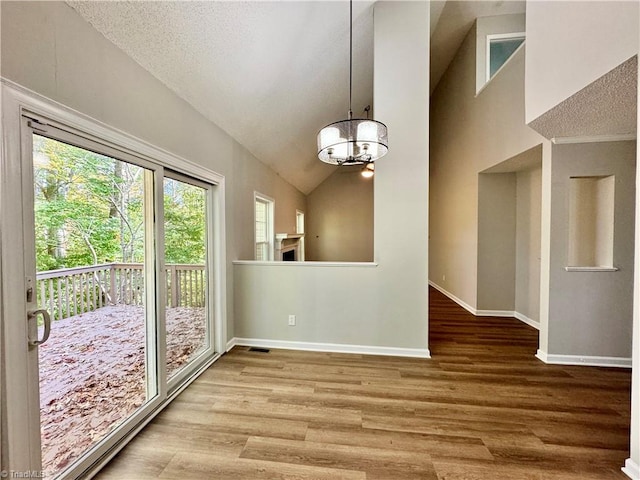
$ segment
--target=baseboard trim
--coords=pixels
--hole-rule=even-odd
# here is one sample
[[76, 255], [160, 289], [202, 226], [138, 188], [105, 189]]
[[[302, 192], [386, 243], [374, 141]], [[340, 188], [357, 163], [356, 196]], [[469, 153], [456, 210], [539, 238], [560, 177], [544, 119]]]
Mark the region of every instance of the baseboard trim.
[[631, 368], [632, 364], [631, 358], [619, 357], [592, 356], [570, 355], [563, 355], [549, 354], [539, 349], [537, 350], [536, 357], [546, 364], [571, 365], [584, 366], [614, 367], [621, 368]]
[[548, 363], [547, 353], [540, 349], [538, 349], [535, 355], [535, 357], [542, 361], [544, 363]]
[[476, 310], [475, 316], [486, 317], [490, 316], [493, 317], [511, 317], [515, 316], [513, 311], [493, 310]]
[[287, 341], [267, 339], [245, 338], [234, 337], [227, 343], [228, 351], [235, 346], [244, 346], [281, 349], [325, 352], [340, 353], [350, 353], [372, 355], [393, 356], [419, 358], [431, 358], [430, 353], [428, 349], [416, 349], [361, 345], [323, 343]]
[[474, 315], [477, 315], [477, 310], [456, 296], [434, 282], [429, 280], [428, 284], [455, 302], [463, 308]]
[[538, 330], [540, 330], [540, 325], [539, 321], [536, 321], [518, 312], [514, 312], [514, 317], [519, 320], [528, 325]]
[[229, 352], [236, 344], [236, 337], [231, 338], [226, 344], [226, 348], [225, 352]]
[[627, 458], [625, 462], [625, 466], [621, 470], [629, 477], [633, 480], [640, 480], [640, 465], [636, 464], [631, 458]]
[[488, 316], [493, 317], [512, 317], [517, 319], [530, 326], [539, 330], [541, 325], [536, 321], [516, 311], [492, 310], [478, 310], [463, 301], [437, 284], [430, 280], [428, 284], [455, 302], [463, 308], [475, 316], [484, 317]]

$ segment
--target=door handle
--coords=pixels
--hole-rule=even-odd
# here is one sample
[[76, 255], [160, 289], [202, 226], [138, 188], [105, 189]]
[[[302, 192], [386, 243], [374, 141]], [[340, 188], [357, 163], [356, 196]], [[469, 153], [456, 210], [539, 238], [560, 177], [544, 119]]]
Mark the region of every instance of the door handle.
[[49, 337], [51, 328], [51, 319], [49, 314], [47, 310], [43, 309], [37, 309], [39, 310], [29, 311], [27, 314], [29, 320], [36, 318], [40, 315], [42, 316], [44, 323], [44, 330], [42, 338], [34, 340], [29, 339], [29, 345], [36, 346], [41, 345], [47, 341]]

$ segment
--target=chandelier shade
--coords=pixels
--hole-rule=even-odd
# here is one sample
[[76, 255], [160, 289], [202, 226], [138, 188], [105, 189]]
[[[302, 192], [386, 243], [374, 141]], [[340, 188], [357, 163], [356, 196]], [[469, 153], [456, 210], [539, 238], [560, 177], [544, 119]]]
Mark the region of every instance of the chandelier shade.
[[370, 163], [385, 155], [388, 151], [387, 128], [383, 123], [368, 119], [349, 119], [331, 123], [319, 131], [317, 138], [319, 159], [327, 163], [335, 165], [352, 165]]

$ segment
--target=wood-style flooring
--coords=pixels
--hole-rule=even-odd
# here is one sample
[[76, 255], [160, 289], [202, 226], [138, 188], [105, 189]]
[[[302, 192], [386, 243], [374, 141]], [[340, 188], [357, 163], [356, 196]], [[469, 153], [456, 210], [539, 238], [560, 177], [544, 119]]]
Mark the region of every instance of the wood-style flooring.
[[512, 318], [476, 318], [433, 289], [430, 293], [430, 345], [432, 360], [277, 350], [259, 354], [237, 346], [206, 371], [129, 444], [96, 478], [104, 479], [250, 479], [511, 480], [628, 480], [620, 469], [628, 455], [630, 403], [630, 370], [546, 365], [534, 357], [537, 347], [537, 331]]

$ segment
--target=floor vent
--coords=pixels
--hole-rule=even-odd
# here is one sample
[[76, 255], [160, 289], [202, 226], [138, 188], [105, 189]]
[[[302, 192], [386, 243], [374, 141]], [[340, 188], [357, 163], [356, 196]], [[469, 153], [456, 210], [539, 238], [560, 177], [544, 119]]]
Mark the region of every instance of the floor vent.
[[255, 347], [251, 347], [250, 346], [249, 351], [254, 352], [265, 353], [269, 353], [270, 351], [270, 350], [266, 348]]

